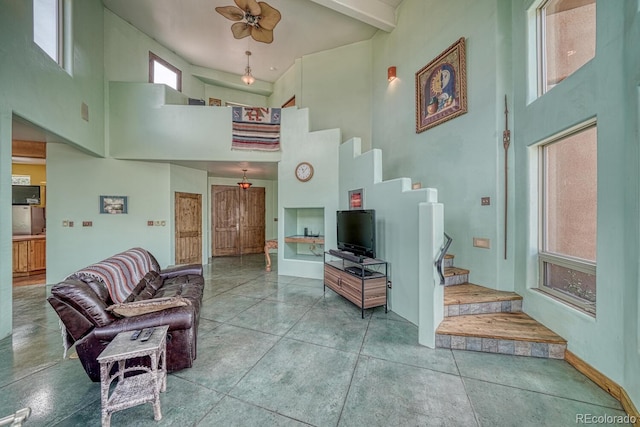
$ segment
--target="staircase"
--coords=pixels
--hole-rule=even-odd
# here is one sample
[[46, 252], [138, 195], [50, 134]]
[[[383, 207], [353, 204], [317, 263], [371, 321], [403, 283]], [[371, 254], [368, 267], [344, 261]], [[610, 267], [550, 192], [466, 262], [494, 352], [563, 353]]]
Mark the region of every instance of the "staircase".
[[567, 341], [522, 312], [522, 297], [516, 293], [495, 290], [476, 285], [468, 282], [469, 271], [453, 266], [454, 256], [447, 253], [443, 262], [445, 279], [444, 300], [444, 319], [436, 331], [436, 346], [442, 348], [545, 358], [564, 359]]

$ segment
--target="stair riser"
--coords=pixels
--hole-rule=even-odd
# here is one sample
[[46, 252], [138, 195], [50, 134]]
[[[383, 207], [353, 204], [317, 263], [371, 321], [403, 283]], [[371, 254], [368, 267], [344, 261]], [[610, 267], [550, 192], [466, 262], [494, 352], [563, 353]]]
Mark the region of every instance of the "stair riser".
[[457, 350], [475, 351], [489, 353], [556, 359], [564, 359], [566, 344], [543, 343], [512, 340], [502, 340], [491, 338], [461, 336], [436, 334], [436, 347]]
[[455, 275], [447, 277], [445, 277], [445, 281], [444, 286], [447, 286], [460, 285], [468, 282], [469, 276], [469, 274], [461, 274], [459, 275]]
[[449, 258], [450, 257], [445, 257], [443, 260], [443, 267], [453, 267], [454, 262], [454, 258], [453, 257]]
[[483, 314], [505, 312], [518, 312], [522, 311], [522, 300], [512, 300], [510, 301], [503, 301], [483, 303], [478, 303], [454, 305], [449, 305], [444, 307], [444, 316], [447, 317], [475, 314]]

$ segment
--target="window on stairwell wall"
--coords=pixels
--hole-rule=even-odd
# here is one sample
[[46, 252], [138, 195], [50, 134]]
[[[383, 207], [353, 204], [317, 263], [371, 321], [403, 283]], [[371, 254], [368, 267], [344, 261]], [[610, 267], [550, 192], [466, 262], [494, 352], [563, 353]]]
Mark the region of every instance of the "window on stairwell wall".
[[592, 121], [550, 139], [539, 146], [540, 195], [539, 278], [539, 289], [548, 294], [595, 316], [596, 304], [596, 248], [597, 224], [597, 125]]
[[71, 8], [68, 0], [33, 0], [33, 40], [46, 54], [62, 67], [70, 73], [71, 61], [70, 55], [65, 55], [65, 51], [70, 50], [70, 34], [64, 30], [70, 26]]
[[171, 64], [153, 53], [149, 51], [149, 82], [152, 83], [164, 84], [176, 90], [181, 92], [182, 88], [182, 75], [181, 70]]
[[537, 9], [538, 67], [538, 95], [542, 95], [580, 68], [595, 56], [596, 40], [596, 0], [547, 0], [541, 2]]

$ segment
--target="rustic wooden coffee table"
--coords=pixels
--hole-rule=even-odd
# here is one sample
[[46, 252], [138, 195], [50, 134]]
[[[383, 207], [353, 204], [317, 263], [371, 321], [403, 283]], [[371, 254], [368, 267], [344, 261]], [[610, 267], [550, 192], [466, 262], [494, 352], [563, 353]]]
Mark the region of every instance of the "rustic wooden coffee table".
[[[100, 364], [101, 376], [102, 426], [110, 426], [111, 413], [149, 402], [153, 405], [154, 413], [154, 420], [159, 421], [162, 417], [160, 403], [160, 392], [166, 391], [166, 337], [169, 326], [156, 326], [150, 338], [142, 342], [140, 337], [136, 340], [131, 340], [133, 331], [119, 333], [100, 354], [97, 359]], [[126, 360], [141, 357], [149, 357], [151, 366], [126, 366]], [[117, 379], [117, 384], [109, 394], [111, 383]], [[117, 370], [112, 376], [111, 372], [116, 362], [118, 366]]]

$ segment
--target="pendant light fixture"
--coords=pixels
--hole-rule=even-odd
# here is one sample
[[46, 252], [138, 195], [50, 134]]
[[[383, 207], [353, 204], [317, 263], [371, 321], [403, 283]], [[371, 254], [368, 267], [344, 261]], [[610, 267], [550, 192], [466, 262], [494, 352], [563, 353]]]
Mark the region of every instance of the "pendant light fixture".
[[252, 183], [247, 181], [246, 173], [247, 169], [243, 169], [243, 176], [242, 181], [237, 183], [239, 186], [241, 188], [245, 190], [249, 189], [251, 187]]
[[245, 84], [250, 85], [254, 83], [255, 79], [252, 75], [250, 66], [249, 59], [251, 55], [251, 51], [247, 50], [245, 53], [247, 56], [247, 65], [245, 69], [245, 72], [241, 79]]

